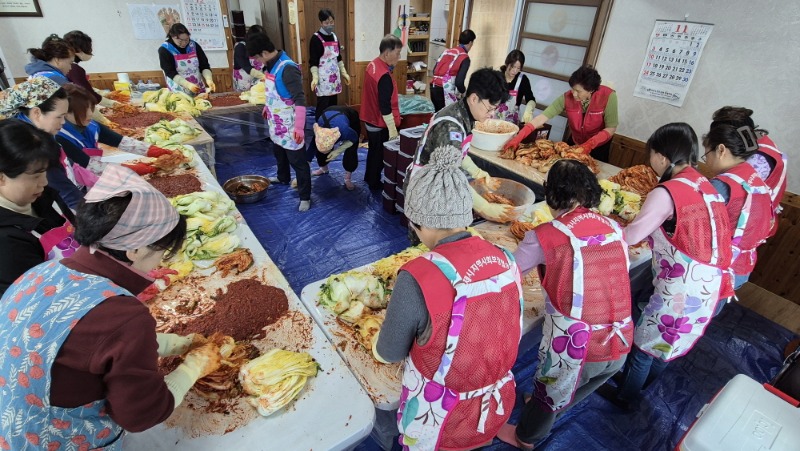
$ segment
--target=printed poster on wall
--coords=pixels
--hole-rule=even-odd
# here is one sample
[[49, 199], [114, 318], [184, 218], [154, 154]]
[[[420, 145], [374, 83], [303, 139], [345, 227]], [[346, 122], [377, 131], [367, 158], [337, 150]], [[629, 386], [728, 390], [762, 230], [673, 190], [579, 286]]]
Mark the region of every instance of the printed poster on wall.
[[183, 24], [190, 30], [192, 39], [199, 44], [205, 50], [226, 50], [227, 46], [219, 0], [181, 0], [184, 16]]
[[692, 80], [698, 66], [703, 49], [713, 29], [713, 25], [709, 24], [680, 21], [667, 21], [657, 20], [653, 30], [645, 57], [634, 92], [634, 96], [665, 103], [675, 106], [681, 107], [686, 97]]
[[139, 40], [161, 40], [165, 39], [166, 34], [172, 24], [181, 22], [181, 13], [176, 9], [178, 5], [132, 4], [127, 4], [133, 28], [134, 37]]

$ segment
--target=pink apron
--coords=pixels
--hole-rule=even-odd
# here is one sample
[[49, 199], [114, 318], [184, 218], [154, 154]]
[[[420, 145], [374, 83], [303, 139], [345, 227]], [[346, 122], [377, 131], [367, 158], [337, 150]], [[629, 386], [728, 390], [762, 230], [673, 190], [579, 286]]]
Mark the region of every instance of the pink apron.
[[31, 234], [38, 239], [43, 249], [45, 256], [45, 260], [53, 260], [57, 261], [69, 257], [77, 250], [80, 245], [74, 238], [74, 227], [66, 217], [58, 204], [54, 201], [52, 207], [64, 218], [64, 225], [52, 229], [42, 234], [41, 234], [32, 229]]

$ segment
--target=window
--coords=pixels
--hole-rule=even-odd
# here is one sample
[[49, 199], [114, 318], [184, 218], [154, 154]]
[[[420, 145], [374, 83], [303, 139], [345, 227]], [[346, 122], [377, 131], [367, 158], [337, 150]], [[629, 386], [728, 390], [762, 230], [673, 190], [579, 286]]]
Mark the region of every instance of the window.
[[[569, 90], [568, 80], [571, 74], [584, 63], [595, 64], [600, 44], [613, 0], [574, 0], [570, 1], [546, 0], [524, 0], [515, 46], [527, 56], [523, 72], [527, 74], [537, 101], [536, 115], [546, 108], [556, 98]], [[551, 139], [557, 140], [563, 138], [566, 127], [566, 118], [562, 115], [548, 121], [552, 126]]]

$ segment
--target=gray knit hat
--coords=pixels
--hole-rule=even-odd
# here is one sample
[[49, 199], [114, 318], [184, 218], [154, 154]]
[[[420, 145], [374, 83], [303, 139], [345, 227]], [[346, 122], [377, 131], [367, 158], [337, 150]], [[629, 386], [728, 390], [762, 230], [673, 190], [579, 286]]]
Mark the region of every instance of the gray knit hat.
[[437, 148], [432, 152], [429, 163], [425, 166], [414, 169], [407, 187], [405, 202], [405, 214], [410, 221], [421, 226], [438, 229], [447, 229], [465, 227], [469, 226], [473, 220], [472, 208], [473, 204], [467, 177], [460, 168], [461, 156], [455, 147], [443, 146]]

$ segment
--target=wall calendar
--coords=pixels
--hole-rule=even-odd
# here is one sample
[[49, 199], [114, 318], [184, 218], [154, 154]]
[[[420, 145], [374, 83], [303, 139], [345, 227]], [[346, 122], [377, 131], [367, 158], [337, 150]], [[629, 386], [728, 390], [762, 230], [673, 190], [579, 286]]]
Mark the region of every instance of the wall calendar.
[[183, 11], [183, 24], [188, 28], [191, 33], [191, 38], [196, 42], [205, 50], [226, 50], [227, 48], [222, 14], [220, 6], [220, 0], [181, 0]]
[[695, 73], [704, 47], [713, 29], [713, 24], [678, 21], [667, 21], [657, 20], [653, 30], [634, 92], [634, 96], [665, 103], [678, 107], [682, 106]]

